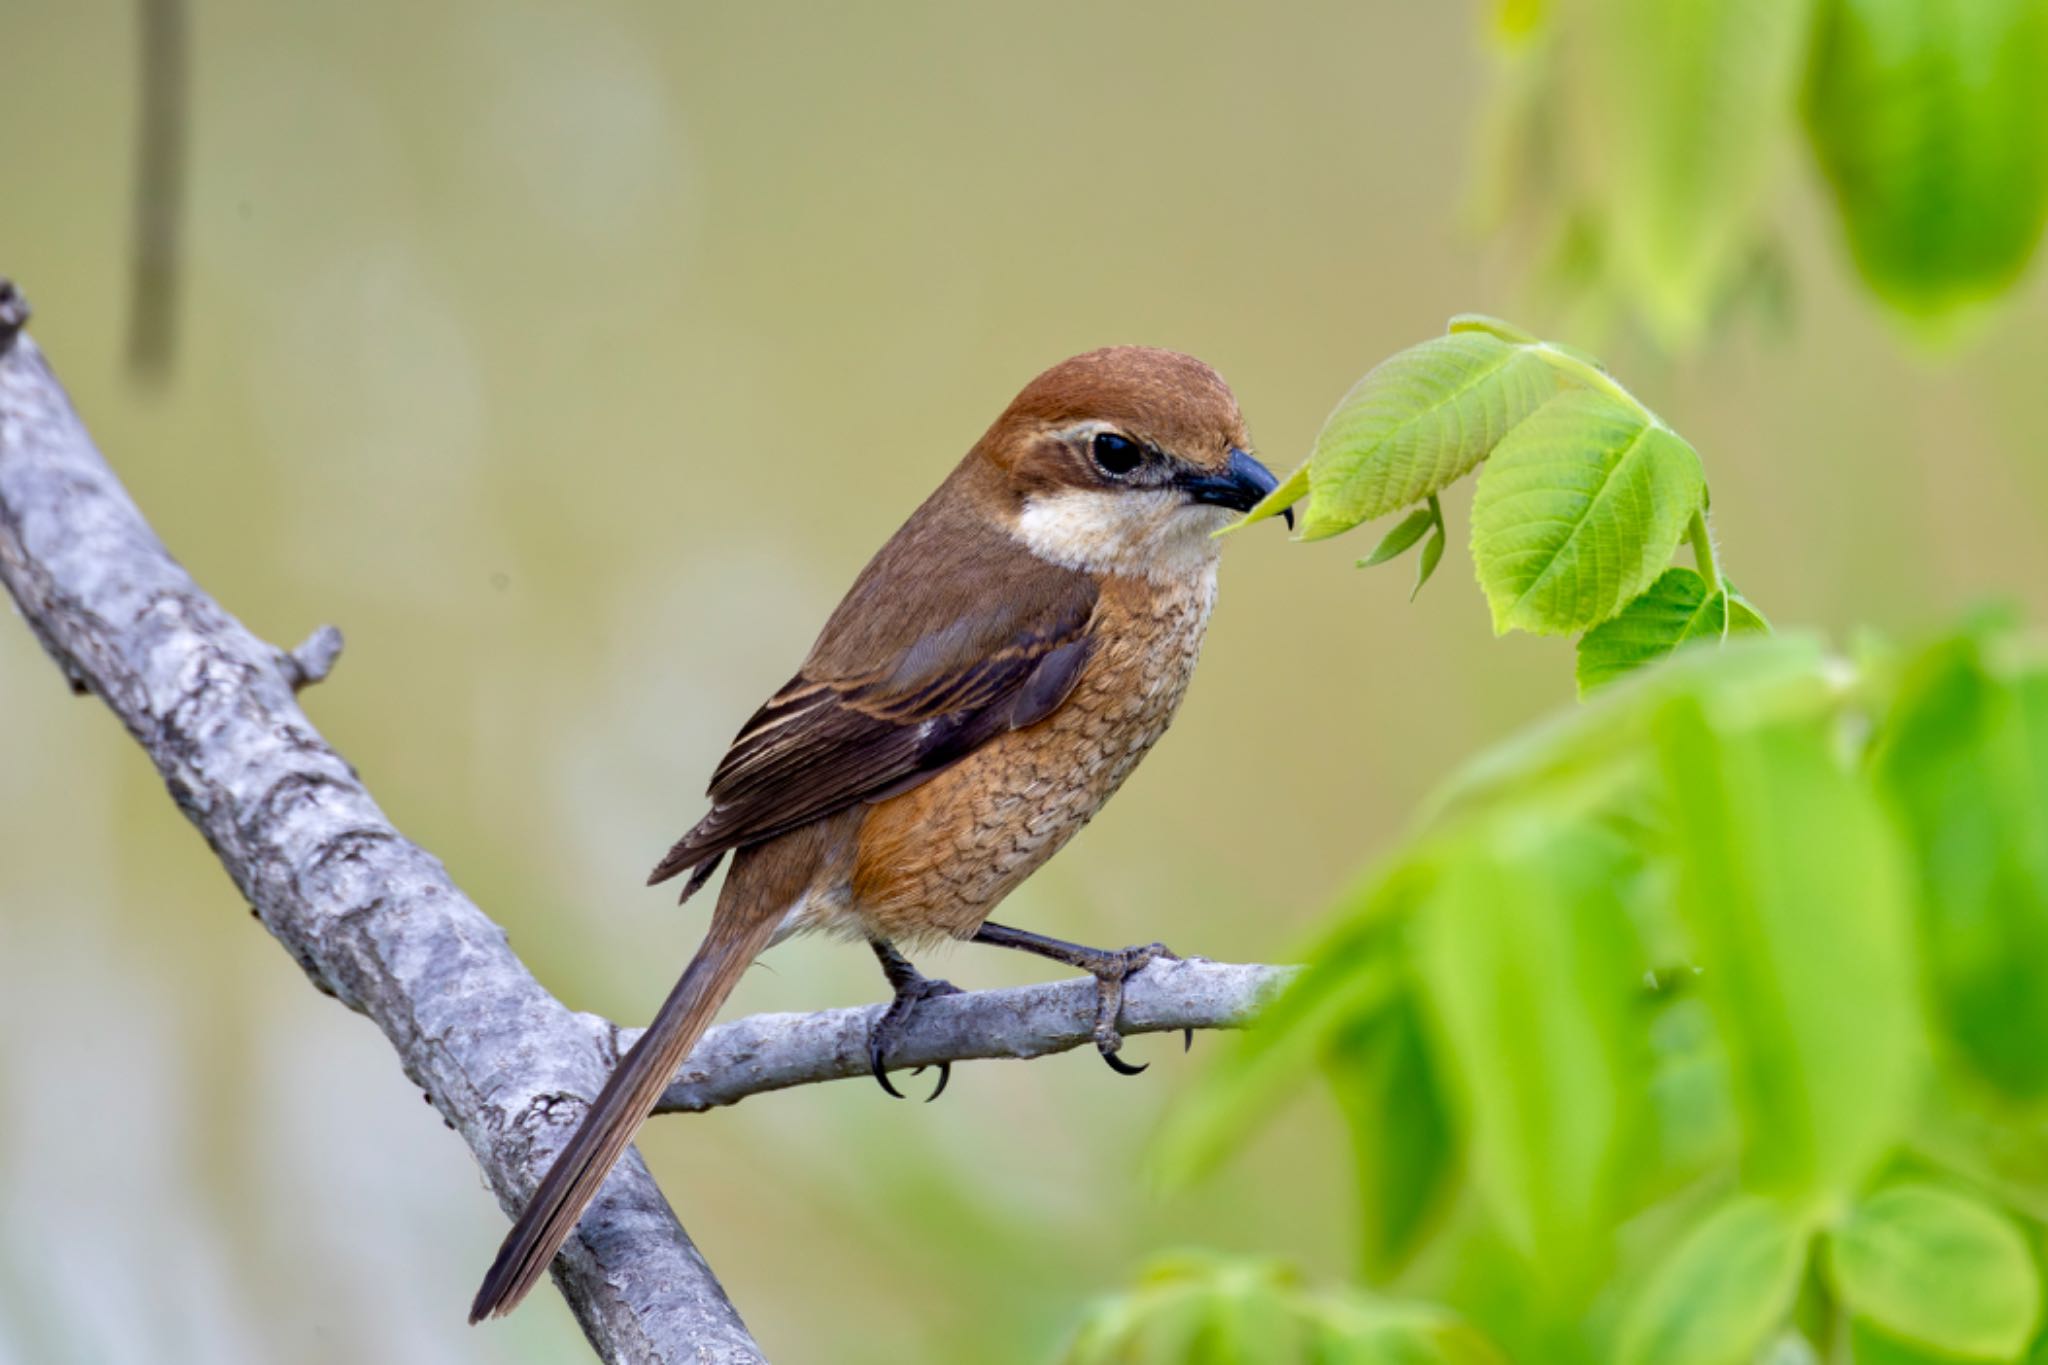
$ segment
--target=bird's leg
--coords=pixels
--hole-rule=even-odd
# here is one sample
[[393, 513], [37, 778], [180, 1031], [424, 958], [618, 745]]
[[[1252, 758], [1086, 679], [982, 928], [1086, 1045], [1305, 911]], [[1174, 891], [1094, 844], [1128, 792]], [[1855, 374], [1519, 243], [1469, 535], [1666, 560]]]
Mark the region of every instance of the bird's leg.
[[[886, 1077], [886, 1059], [905, 1030], [917, 1006], [925, 1000], [960, 993], [958, 988], [946, 981], [925, 977], [887, 941], [871, 938], [870, 944], [894, 993], [893, 1001], [869, 1030], [868, 1055], [872, 1074], [886, 1093], [900, 1099], [904, 1097]], [[941, 1062], [938, 1083], [926, 1102], [937, 1099], [950, 1080], [950, 1062]], [[920, 1066], [914, 1074], [926, 1068]]]
[[[1155, 960], [1180, 960], [1160, 942], [1114, 950], [1092, 948], [992, 923], [984, 923], [974, 936], [972, 941], [1031, 952], [1094, 975], [1098, 989], [1094, 1039], [1103, 1060], [1115, 1071], [1129, 1076], [1144, 1071], [1148, 1064], [1130, 1065], [1117, 1056], [1123, 1041], [1115, 1026], [1122, 1007], [1125, 980]], [[1192, 1029], [1184, 1030], [1184, 1046], [1192, 1046]]]

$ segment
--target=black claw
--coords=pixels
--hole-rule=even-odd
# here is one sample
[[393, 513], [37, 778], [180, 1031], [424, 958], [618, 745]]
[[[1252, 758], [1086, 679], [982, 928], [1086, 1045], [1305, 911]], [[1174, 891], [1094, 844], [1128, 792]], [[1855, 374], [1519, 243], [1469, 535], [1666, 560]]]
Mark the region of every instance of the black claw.
[[867, 1049], [871, 1075], [887, 1095], [899, 1099], [907, 1099], [887, 1077], [884, 1054], [885, 1033], [882, 1024], [870, 1028]]
[[[875, 941], [872, 945], [895, 994], [890, 1004], [870, 1028], [867, 1045], [871, 1073], [886, 1094], [899, 1099], [907, 1098], [886, 1076], [886, 1058], [917, 1006], [924, 1000], [960, 993], [949, 982], [924, 977], [886, 942]], [[942, 1062], [937, 1086], [924, 1102], [929, 1103], [943, 1093], [950, 1079], [950, 1062]], [[921, 1074], [929, 1066], [919, 1066], [911, 1074]]]
[[1192, 1027], [1188, 1027], [1183, 1030], [1184, 1038], [1184, 1053], [1191, 1051], [1194, 1031]]
[[889, 1081], [884, 1065], [879, 1030], [872, 1030], [870, 1037], [868, 1049], [871, 1074], [886, 1094], [898, 1099], [907, 1098]]
[[1133, 1076], [1140, 1074], [1149, 1068], [1150, 1063], [1133, 1065], [1124, 1061], [1114, 1053], [1104, 1052], [1100, 1054], [1107, 1065], [1113, 1070], [1122, 1075]]

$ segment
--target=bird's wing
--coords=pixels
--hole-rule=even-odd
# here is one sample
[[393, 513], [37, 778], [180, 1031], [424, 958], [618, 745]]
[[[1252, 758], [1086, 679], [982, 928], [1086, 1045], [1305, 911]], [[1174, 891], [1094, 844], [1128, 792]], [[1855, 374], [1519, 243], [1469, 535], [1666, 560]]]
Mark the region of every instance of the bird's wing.
[[[902, 545], [900, 535], [870, 566], [836, 613], [800, 673], [757, 712], [733, 742], [709, 784], [712, 810], [671, 850], [649, 877], [652, 884], [696, 867], [693, 890], [724, 853], [768, 839], [858, 803], [885, 799], [918, 785], [999, 734], [1035, 723], [1053, 711], [1072, 689], [1095, 646], [1090, 630], [1098, 592], [1092, 577], [1041, 561], [1018, 546], [968, 542], [959, 552]], [[888, 572], [892, 557], [916, 567], [916, 573]]]

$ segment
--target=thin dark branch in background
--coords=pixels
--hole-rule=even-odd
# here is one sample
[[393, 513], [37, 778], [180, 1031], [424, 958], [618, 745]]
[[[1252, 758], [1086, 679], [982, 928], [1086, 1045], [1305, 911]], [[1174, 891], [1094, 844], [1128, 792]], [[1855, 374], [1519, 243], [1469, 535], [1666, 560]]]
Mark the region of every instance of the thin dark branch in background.
[[175, 355], [181, 232], [183, 214], [189, 108], [189, 35], [185, 0], [139, 0], [139, 97], [128, 331], [128, 360], [132, 374], [155, 380], [168, 374]]
[[[494, 925], [454, 884], [441, 864], [390, 825], [352, 769], [311, 726], [293, 694], [326, 675], [340, 651], [339, 633], [325, 627], [289, 653], [257, 639], [173, 562], [96, 450], [38, 349], [20, 330], [28, 311], [0, 279], [0, 576], [29, 626], [74, 687], [99, 695], [153, 759], [180, 809], [203, 833], [245, 898], [317, 986], [379, 1025], [409, 1075], [471, 1149], [502, 1206], [514, 1212], [534, 1188], [631, 1036], [596, 1017], [570, 1012], [537, 984]], [[635, 1153], [628, 1153], [555, 1265], [556, 1280], [601, 1358], [615, 1362], [761, 1362], [761, 1353]], [[701, 1110], [768, 1090], [864, 1073], [869, 1008], [747, 1018], [714, 1029], [685, 1064], [662, 1107]], [[1093, 983], [1074, 981], [937, 999], [920, 1013], [895, 1058], [905, 1066], [980, 1057], [1041, 1055], [1091, 1040]], [[1284, 980], [1286, 969], [1189, 961], [1155, 964], [1130, 982], [1120, 1028], [1125, 1033], [1241, 1025]]]

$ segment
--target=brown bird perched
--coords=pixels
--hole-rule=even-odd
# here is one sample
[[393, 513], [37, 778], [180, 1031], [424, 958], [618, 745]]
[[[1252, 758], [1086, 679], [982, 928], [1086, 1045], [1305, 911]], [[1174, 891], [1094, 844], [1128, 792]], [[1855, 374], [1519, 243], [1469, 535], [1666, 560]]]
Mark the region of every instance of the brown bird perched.
[[1035, 378], [860, 574], [795, 677], [744, 726], [710, 780], [711, 810], [655, 867], [650, 884], [688, 873], [683, 899], [701, 887], [728, 852], [734, 858], [702, 945], [637, 1045], [625, 1056], [508, 1236], [472, 1305], [471, 1322], [510, 1310], [536, 1283], [743, 970], [767, 947], [794, 933], [822, 930], [868, 942], [896, 995], [870, 1036], [869, 1061], [884, 1089], [889, 1050], [919, 1002], [954, 989], [920, 975], [897, 950], [956, 938], [1027, 950], [1093, 973], [1099, 984], [1095, 1040], [1103, 1058], [1123, 1072], [1116, 1026], [1125, 978], [1168, 952], [1160, 945], [1099, 951], [987, 922], [992, 908], [1089, 821], [1168, 726], [1193, 671], [1216, 593], [1217, 528], [1275, 488], [1275, 479], [1255, 458], [1235, 399], [1219, 375], [1197, 359], [1164, 350], [1123, 346], [1076, 356]]

